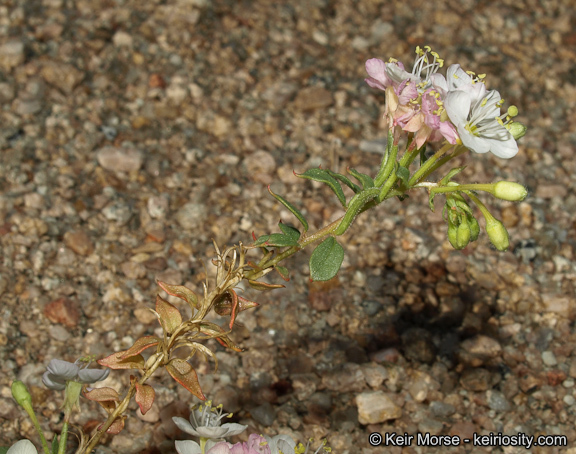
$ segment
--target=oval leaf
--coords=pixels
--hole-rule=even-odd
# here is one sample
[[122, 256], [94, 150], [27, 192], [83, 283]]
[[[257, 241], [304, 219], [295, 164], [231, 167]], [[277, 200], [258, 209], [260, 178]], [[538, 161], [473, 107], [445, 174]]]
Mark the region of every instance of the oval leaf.
[[167, 293], [172, 296], [179, 298], [185, 301], [192, 307], [198, 309], [200, 308], [200, 304], [198, 303], [198, 299], [195, 293], [191, 290], [184, 286], [180, 285], [170, 285], [160, 281], [157, 281], [158, 285]]
[[122, 352], [117, 353], [120, 359], [124, 359], [129, 357], [134, 356], [151, 347], [155, 346], [159, 343], [159, 339], [154, 336], [143, 336], [135, 341], [135, 343], [129, 349]]
[[279, 225], [278, 223], [280, 229], [284, 234], [285, 235], [297, 242], [300, 237], [300, 233], [297, 229], [292, 226], [280, 222]]
[[186, 389], [197, 397], [202, 400], [207, 400], [201, 390], [197, 375], [193, 367], [185, 361], [181, 359], [174, 359], [165, 366], [170, 375], [180, 384]]
[[112, 388], [106, 387], [96, 388], [89, 391], [84, 392], [84, 395], [87, 399], [99, 402], [108, 401], [114, 401], [119, 402], [120, 398], [118, 392]]
[[142, 414], [146, 414], [152, 406], [155, 398], [155, 392], [152, 386], [145, 384], [135, 383], [136, 389], [135, 400], [139, 406]]
[[179, 311], [175, 306], [168, 302], [158, 295], [157, 294], [156, 307], [156, 311], [159, 317], [161, 325], [166, 332], [170, 334], [174, 332], [182, 323], [182, 317]]
[[131, 356], [124, 358], [123, 356], [125, 352], [121, 352], [115, 353], [105, 358], [101, 359], [97, 361], [100, 365], [108, 367], [112, 369], [144, 369], [145, 362], [142, 355], [137, 355]]
[[319, 245], [318, 245], [312, 254], [309, 263], [310, 267], [311, 279], [314, 281], [326, 281], [335, 277], [339, 270], [343, 261], [344, 255], [344, 250], [340, 244], [332, 237], [329, 237]]

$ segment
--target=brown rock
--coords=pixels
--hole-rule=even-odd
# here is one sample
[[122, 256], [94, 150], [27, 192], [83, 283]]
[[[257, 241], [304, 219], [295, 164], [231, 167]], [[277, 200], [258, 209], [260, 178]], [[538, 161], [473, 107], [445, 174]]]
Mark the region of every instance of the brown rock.
[[294, 105], [298, 110], [305, 111], [328, 107], [333, 104], [334, 101], [331, 93], [322, 87], [308, 87], [299, 92], [294, 102]]
[[80, 311], [77, 303], [67, 298], [63, 297], [49, 303], [44, 308], [44, 314], [52, 323], [60, 323], [68, 327], [75, 327], [78, 323], [80, 316]]
[[462, 342], [458, 354], [460, 361], [468, 364], [474, 367], [477, 367], [492, 359], [496, 358], [501, 353], [502, 348], [496, 340], [484, 335], [477, 335]]
[[76, 86], [84, 79], [84, 73], [80, 71], [70, 64], [54, 61], [48, 61], [43, 64], [40, 74], [46, 82], [56, 87], [66, 94], [71, 94]]
[[77, 254], [84, 256], [89, 256], [94, 250], [94, 246], [89, 236], [83, 231], [73, 231], [67, 232], [64, 236], [64, 242], [66, 246]]
[[121, 264], [121, 269], [127, 278], [132, 279], [138, 279], [144, 277], [146, 274], [146, 269], [142, 264], [129, 261]]

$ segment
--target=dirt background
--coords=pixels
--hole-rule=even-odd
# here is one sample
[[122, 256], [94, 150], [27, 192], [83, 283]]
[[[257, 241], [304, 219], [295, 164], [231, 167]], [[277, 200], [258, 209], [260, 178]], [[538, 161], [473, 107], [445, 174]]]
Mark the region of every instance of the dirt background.
[[[509, 229], [512, 247], [505, 254], [493, 250], [484, 234], [464, 251], [451, 250], [440, 213], [430, 213], [424, 193], [416, 193], [403, 202], [394, 200], [361, 216], [343, 239], [347, 255], [339, 278], [323, 286], [308, 283], [308, 250], [287, 262], [293, 277], [285, 289], [261, 296], [246, 290], [262, 307], [241, 315], [233, 336], [247, 351], [239, 355], [209, 343], [217, 352], [221, 369], [197, 360], [203, 391], [256, 433], [288, 433], [300, 439], [327, 437], [334, 453], [434, 453], [438, 452], [575, 453], [576, 373], [574, 283], [576, 139], [576, 11], [571, 0], [457, 1], [356, 1], [62, 0], [0, 0], [0, 445], [25, 437], [37, 440], [32, 426], [12, 400], [9, 385], [16, 377], [28, 383], [48, 437], [61, 426], [60, 401], [40, 383], [50, 358], [71, 360], [88, 353], [103, 356], [130, 346], [137, 337], [155, 332], [157, 325], [145, 308], [154, 305], [157, 279], [198, 289], [205, 275], [202, 263], [213, 257], [212, 237], [221, 245], [250, 241], [252, 235], [276, 231], [277, 221], [296, 222], [266, 191], [267, 185], [302, 208], [314, 230], [342, 214], [336, 198], [316, 184], [297, 179], [292, 172], [318, 166], [344, 172], [348, 165], [366, 173], [376, 172], [385, 135], [380, 120], [385, 97], [363, 83], [365, 59], [397, 57], [411, 68], [415, 46], [431, 45], [446, 61], [488, 76], [488, 85], [521, 110], [519, 119], [530, 127], [516, 158], [504, 161], [488, 155], [466, 156], [467, 168], [459, 181], [486, 182], [507, 179], [527, 185], [530, 197], [518, 204], [483, 199]], [[170, 417], [185, 414], [196, 400], [162, 373], [155, 379], [157, 402], [144, 418], [133, 412], [123, 433], [106, 441], [99, 453], [174, 453], [173, 440], [189, 438], [175, 429]], [[502, 432], [567, 436], [568, 447], [498, 448], [370, 447], [368, 434], [392, 432], [466, 435]], [[84, 401], [78, 425], [103, 418], [99, 409]], [[120, 389], [128, 381], [128, 373], [112, 372], [105, 384]]]

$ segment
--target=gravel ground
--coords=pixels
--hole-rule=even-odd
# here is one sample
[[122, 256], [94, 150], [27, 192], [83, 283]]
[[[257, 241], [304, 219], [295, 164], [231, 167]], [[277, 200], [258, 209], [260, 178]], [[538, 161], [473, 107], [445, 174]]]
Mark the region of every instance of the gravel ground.
[[[576, 132], [576, 12], [572, 0], [398, 2], [370, 0], [244, 1], [222, 0], [0, 0], [0, 301], [0, 445], [25, 437], [36, 440], [32, 426], [12, 401], [9, 385], [16, 377], [28, 383], [47, 432], [60, 428], [59, 402], [42, 386], [41, 375], [50, 358], [74, 359], [83, 354], [105, 355], [128, 347], [139, 336], [152, 333], [157, 326], [145, 308], [152, 305], [158, 288], [154, 279], [198, 288], [205, 276], [202, 262], [212, 258], [211, 237], [221, 245], [250, 240], [251, 234], [275, 231], [278, 220], [293, 220], [267, 193], [266, 185], [300, 205], [315, 229], [341, 214], [337, 200], [316, 184], [296, 179], [292, 173], [318, 165], [343, 172], [348, 165], [372, 173], [380, 161], [382, 94], [363, 83], [365, 59], [392, 56], [411, 63], [415, 45], [430, 45], [447, 61], [490, 76], [488, 84], [521, 110], [519, 119], [530, 126], [517, 157], [507, 162], [488, 155], [471, 156], [462, 181], [516, 180], [526, 185], [531, 193], [523, 203], [487, 202], [509, 229], [513, 246], [504, 254], [491, 248], [485, 235], [462, 252], [450, 248], [440, 213], [430, 213], [423, 192], [401, 203], [395, 200], [360, 217], [344, 239], [347, 255], [340, 278], [323, 285], [308, 283], [307, 251], [289, 261], [293, 279], [284, 290], [258, 296], [261, 307], [240, 316], [234, 337], [247, 351], [239, 355], [215, 346], [221, 367], [214, 375], [212, 364], [198, 362], [204, 392], [256, 432], [328, 439], [334, 453], [576, 453], [576, 347], [574, 289]], [[148, 415], [130, 419], [123, 433], [106, 441], [99, 453], [174, 453], [173, 440], [188, 438], [171, 423], [171, 415], [185, 415], [195, 399], [162, 373], [156, 379], [157, 401]], [[493, 432], [567, 436], [568, 448], [412, 447], [371, 448], [367, 439], [371, 432], [468, 436]], [[103, 417], [99, 409], [85, 401], [79, 425]], [[128, 375], [113, 371], [105, 384], [120, 388]]]

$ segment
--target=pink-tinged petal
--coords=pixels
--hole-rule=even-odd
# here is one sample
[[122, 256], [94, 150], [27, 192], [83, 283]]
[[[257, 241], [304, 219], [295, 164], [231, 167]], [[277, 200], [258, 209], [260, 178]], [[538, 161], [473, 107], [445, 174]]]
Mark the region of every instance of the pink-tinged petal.
[[267, 440], [263, 437], [257, 434], [252, 433], [249, 437], [247, 444], [250, 454], [254, 453], [255, 454], [271, 454], [271, 450]]
[[440, 122], [439, 129], [438, 129], [441, 134], [449, 143], [454, 144], [458, 143], [459, 136], [455, 127], [450, 121], [446, 121], [444, 122]]
[[230, 443], [226, 442], [219, 442], [207, 451], [207, 454], [230, 454], [232, 446], [234, 446]]
[[383, 90], [392, 83], [392, 82], [386, 73], [386, 64], [382, 60], [375, 58], [367, 60], [365, 65], [366, 71], [370, 77], [370, 79], [366, 79], [367, 83], [374, 88], [379, 88]]
[[419, 112], [412, 116], [408, 122], [406, 124], [403, 129], [406, 131], [411, 132], [415, 132], [420, 130], [424, 125], [424, 116], [423, 114]]

